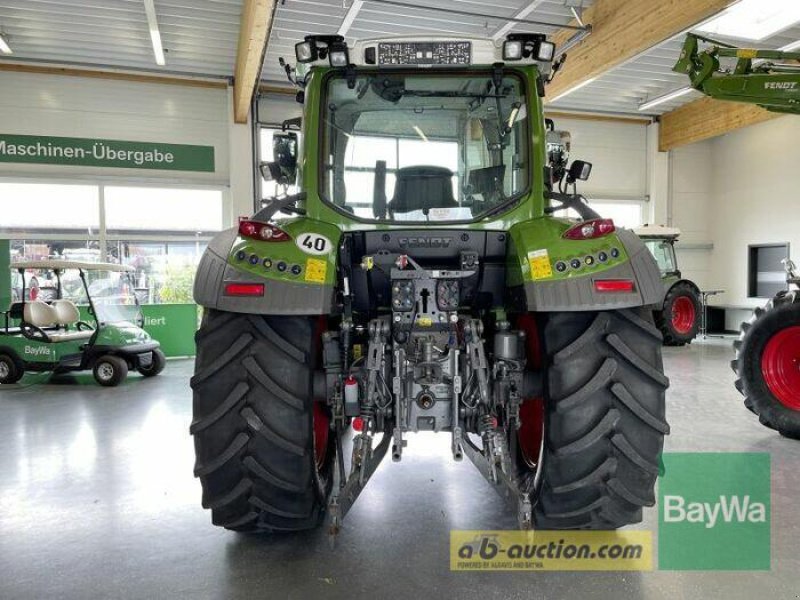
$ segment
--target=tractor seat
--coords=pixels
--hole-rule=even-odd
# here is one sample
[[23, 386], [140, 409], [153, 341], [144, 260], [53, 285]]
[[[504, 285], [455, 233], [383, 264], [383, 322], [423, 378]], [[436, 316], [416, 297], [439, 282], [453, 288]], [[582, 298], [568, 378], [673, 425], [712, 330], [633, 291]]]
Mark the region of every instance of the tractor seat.
[[433, 208], [457, 208], [458, 204], [454, 198], [452, 186], [453, 172], [447, 168], [431, 166], [412, 166], [398, 169], [396, 173], [396, 182], [393, 197], [387, 207], [390, 214], [417, 211], [427, 211]]

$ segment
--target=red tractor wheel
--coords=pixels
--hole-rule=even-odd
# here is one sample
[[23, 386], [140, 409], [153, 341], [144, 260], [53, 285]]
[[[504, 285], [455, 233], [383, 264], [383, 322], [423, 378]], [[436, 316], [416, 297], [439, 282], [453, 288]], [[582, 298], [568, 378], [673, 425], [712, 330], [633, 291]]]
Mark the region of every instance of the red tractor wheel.
[[690, 343], [697, 335], [702, 307], [697, 289], [691, 284], [685, 281], [681, 281], [672, 286], [665, 296], [664, 303], [661, 311], [656, 311], [654, 315], [656, 324], [661, 331], [664, 338], [664, 344], [670, 346], [680, 346]]
[[733, 344], [737, 355], [731, 366], [737, 375], [736, 386], [745, 398], [745, 405], [758, 416], [762, 424], [778, 431], [784, 436], [800, 439], [800, 292], [784, 292], [769, 302], [765, 308], [757, 308], [748, 322], [742, 324], [739, 339]]

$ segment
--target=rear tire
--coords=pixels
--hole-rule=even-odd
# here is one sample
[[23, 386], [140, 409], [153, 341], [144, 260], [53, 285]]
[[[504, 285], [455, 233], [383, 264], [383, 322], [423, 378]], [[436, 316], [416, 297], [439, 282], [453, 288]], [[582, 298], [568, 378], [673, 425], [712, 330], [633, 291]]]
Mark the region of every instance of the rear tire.
[[[759, 417], [761, 424], [777, 431], [783, 436], [794, 439], [800, 439], [800, 388], [797, 384], [798, 379], [797, 370], [800, 354], [798, 347], [800, 332], [800, 292], [781, 293], [763, 308], [756, 308], [750, 320], [741, 325], [739, 340], [734, 341], [735, 357], [731, 365], [737, 377], [735, 386], [744, 397], [745, 406]], [[787, 356], [781, 357], [781, 352], [789, 352]]]
[[93, 375], [98, 384], [107, 387], [114, 387], [120, 384], [127, 377], [128, 371], [128, 364], [123, 358], [113, 355], [104, 355], [97, 359], [93, 368]]
[[24, 366], [20, 360], [17, 357], [7, 353], [0, 353], [0, 384], [13, 384], [18, 382], [24, 374]]
[[545, 422], [543, 452], [535, 489], [534, 523], [541, 529], [613, 529], [642, 521], [642, 507], [655, 505], [654, 489], [664, 437], [670, 431], [665, 416], [665, 392], [669, 382], [663, 371], [661, 354], [662, 336], [654, 326], [649, 309], [634, 309], [610, 312], [588, 313], [575, 312], [544, 315], [541, 339], [545, 357]]
[[[321, 419], [327, 426], [328, 408], [313, 397], [313, 375], [319, 352], [318, 318], [236, 314], [207, 309], [196, 338], [197, 352], [195, 372], [191, 384], [194, 391], [194, 417], [190, 430], [194, 438], [196, 454], [195, 476], [200, 478], [203, 491], [202, 506], [212, 510], [212, 522], [216, 525], [239, 531], [297, 531], [315, 528], [321, 523], [332, 486], [333, 436], [319, 434]], [[315, 449], [315, 440], [322, 440], [325, 448]], [[315, 416], [318, 432], [315, 436]]]
[[154, 377], [161, 373], [165, 367], [166, 363], [166, 358], [163, 352], [159, 349], [155, 349], [152, 353], [152, 359], [150, 364], [146, 367], [139, 366], [137, 370], [143, 377]]
[[682, 346], [690, 343], [697, 336], [702, 310], [702, 305], [695, 288], [685, 282], [681, 282], [674, 285], [667, 293], [664, 300], [663, 309], [654, 313], [655, 323], [662, 333], [664, 340], [664, 345], [671, 346]]

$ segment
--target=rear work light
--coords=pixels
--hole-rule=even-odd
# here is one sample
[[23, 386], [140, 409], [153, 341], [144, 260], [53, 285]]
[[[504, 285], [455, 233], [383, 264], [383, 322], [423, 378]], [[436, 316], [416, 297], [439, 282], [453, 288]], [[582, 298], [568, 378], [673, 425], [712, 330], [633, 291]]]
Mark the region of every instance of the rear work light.
[[260, 241], [275, 242], [283, 242], [292, 240], [290, 235], [281, 229], [273, 225], [256, 221], [248, 220], [242, 220], [239, 224], [239, 233], [241, 236]]
[[634, 283], [632, 280], [618, 279], [607, 279], [603, 280], [594, 280], [594, 287], [597, 292], [608, 293], [630, 293], [634, 291]]
[[227, 283], [224, 288], [224, 295], [229, 296], [251, 297], [264, 296], [265, 286], [261, 283]]
[[584, 240], [602, 237], [612, 233], [616, 230], [613, 220], [609, 219], [595, 219], [576, 224], [563, 233], [562, 236], [564, 239], [575, 240]]

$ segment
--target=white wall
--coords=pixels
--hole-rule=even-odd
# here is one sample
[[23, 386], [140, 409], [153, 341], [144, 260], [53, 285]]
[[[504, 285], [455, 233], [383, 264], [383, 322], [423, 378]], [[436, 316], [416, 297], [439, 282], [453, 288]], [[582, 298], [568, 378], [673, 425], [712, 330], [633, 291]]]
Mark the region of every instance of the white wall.
[[800, 131], [800, 117], [787, 116], [735, 131], [711, 141], [714, 183], [714, 202], [709, 221], [715, 245], [712, 255], [711, 265], [715, 284], [727, 290], [722, 302], [731, 304], [762, 305], [766, 300], [747, 299], [747, 249], [749, 244], [776, 243], [790, 243], [790, 250], [793, 260], [800, 263]]
[[2, 72], [0, 76], [0, 132], [8, 134], [82, 137], [213, 146], [215, 151], [215, 169], [213, 173], [34, 164], [0, 163], [0, 177], [28, 177], [61, 179], [84, 178], [99, 178], [123, 181], [222, 187], [225, 194], [225, 225], [234, 224], [238, 216], [253, 214], [251, 126], [233, 124], [231, 88], [218, 89], [76, 77]]
[[556, 129], [570, 131], [572, 140], [570, 158], [585, 160], [593, 164], [592, 174], [588, 181], [579, 183], [579, 191], [590, 199], [616, 199], [620, 198], [641, 200], [647, 196], [647, 126], [638, 122], [627, 123], [616, 121], [594, 121], [579, 119], [557, 118], [555, 122]]

